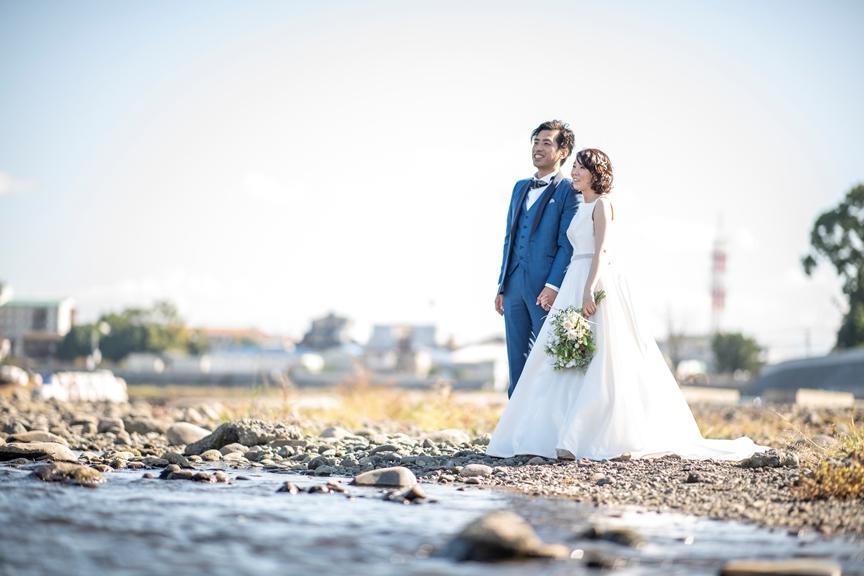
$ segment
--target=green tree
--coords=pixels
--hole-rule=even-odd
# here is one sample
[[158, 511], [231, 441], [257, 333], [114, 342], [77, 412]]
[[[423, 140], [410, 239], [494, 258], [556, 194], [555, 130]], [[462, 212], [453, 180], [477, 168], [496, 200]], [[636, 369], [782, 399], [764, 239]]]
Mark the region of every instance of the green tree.
[[56, 355], [59, 359], [71, 361], [77, 358], [88, 356], [92, 351], [92, 332], [97, 329], [94, 324], [84, 324], [73, 326], [65, 336], [63, 340], [57, 348]]
[[811, 252], [801, 259], [805, 273], [810, 276], [821, 258], [826, 260], [833, 266], [843, 283], [842, 290], [847, 299], [847, 309], [837, 335], [836, 347], [842, 349], [864, 345], [864, 184], [859, 184], [850, 190], [844, 199], [837, 207], [821, 214], [816, 221], [811, 232]]
[[720, 373], [731, 373], [741, 370], [753, 373], [758, 372], [762, 365], [761, 357], [762, 349], [754, 339], [747, 337], [740, 333], [719, 333], [714, 335], [711, 344], [716, 366], [716, 371]]

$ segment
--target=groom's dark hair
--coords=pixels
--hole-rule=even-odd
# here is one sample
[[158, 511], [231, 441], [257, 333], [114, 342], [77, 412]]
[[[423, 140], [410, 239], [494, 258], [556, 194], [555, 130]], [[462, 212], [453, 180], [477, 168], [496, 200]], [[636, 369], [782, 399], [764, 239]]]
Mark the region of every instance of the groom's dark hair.
[[548, 130], [559, 130], [556, 141], [559, 148], [567, 148], [567, 154], [561, 162], [562, 165], [568, 159], [574, 148], [575, 136], [567, 123], [556, 119], [544, 122], [534, 129], [531, 135], [532, 141], [541, 131]]

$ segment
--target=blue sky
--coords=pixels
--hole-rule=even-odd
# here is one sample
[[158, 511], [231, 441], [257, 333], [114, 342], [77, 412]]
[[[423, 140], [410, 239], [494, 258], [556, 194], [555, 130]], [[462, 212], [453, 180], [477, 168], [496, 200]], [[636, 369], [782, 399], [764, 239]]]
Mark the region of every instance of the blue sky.
[[509, 2], [332, 2], [40, 3], [0, 0], [0, 275], [20, 297], [73, 296], [85, 321], [108, 309], [170, 297], [193, 324], [259, 327], [300, 336], [311, 317], [333, 310], [352, 316], [361, 339], [372, 322], [437, 322], [443, 334], [465, 341], [504, 331], [492, 307], [506, 210], [513, 181], [531, 174], [528, 134], [540, 121], [557, 116], [572, 123], [579, 146], [607, 150], [616, 168], [615, 202], [621, 216], [615, 244], [661, 336], [669, 323], [693, 333], [709, 325], [709, 253], [720, 222], [729, 249], [728, 303], [724, 326], [757, 336], [777, 358], [803, 353], [808, 329], [816, 352], [828, 350], [840, 318], [838, 281], [826, 270], [807, 280], [799, 268], [813, 220], [864, 178], [864, 80], [862, 70], [864, 7], [858, 2]]

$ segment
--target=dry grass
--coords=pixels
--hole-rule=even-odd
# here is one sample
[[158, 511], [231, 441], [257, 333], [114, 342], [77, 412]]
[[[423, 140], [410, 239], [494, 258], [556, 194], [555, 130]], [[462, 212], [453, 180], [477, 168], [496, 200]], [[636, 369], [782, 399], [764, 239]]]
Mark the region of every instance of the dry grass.
[[400, 431], [427, 431], [451, 428], [458, 428], [473, 434], [491, 431], [497, 422], [503, 406], [503, 402], [491, 400], [488, 394], [451, 394], [444, 392], [426, 392], [352, 386], [329, 391], [324, 395], [288, 393], [278, 402], [264, 406], [260, 403], [250, 403], [243, 415], [269, 418], [277, 420], [312, 421], [320, 426], [337, 425], [351, 429], [374, 426], [382, 429]]
[[810, 467], [811, 475], [803, 478], [801, 484], [798, 488], [798, 495], [805, 499], [839, 498], [844, 499], [864, 499], [864, 428], [859, 427], [852, 421], [850, 431], [842, 437], [839, 448], [830, 452], [815, 466]]

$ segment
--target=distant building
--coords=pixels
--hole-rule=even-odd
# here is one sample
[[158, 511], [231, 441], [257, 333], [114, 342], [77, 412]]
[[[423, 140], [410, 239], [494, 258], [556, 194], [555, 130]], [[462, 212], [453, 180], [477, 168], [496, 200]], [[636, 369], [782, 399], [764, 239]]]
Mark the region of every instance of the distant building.
[[256, 328], [212, 328], [208, 327], [195, 329], [194, 333], [205, 340], [210, 352], [229, 349], [234, 350], [241, 348], [270, 349], [292, 350], [295, 344], [288, 338], [281, 336], [268, 334]]
[[421, 325], [398, 324], [394, 325], [375, 325], [365, 349], [365, 357], [367, 366], [371, 369], [377, 371], [389, 371], [422, 375], [428, 374], [431, 367], [431, 358], [429, 351], [437, 348], [436, 339], [436, 329], [434, 325]]
[[11, 355], [34, 358], [45, 358], [53, 355], [58, 345], [72, 327], [74, 318], [74, 305], [71, 298], [56, 300], [12, 300], [0, 305], [0, 340], [7, 339], [11, 342]]
[[704, 374], [709, 372], [713, 369], [714, 361], [712, 346], [712, 335], [685, 335], [677, 334], [669, 336], [666, 340], [658, 341], [658, 346], [677, 375], [685, 377], [700, 373]]
[[324, 350], [340, 347], [351, 342], [348, 332], [350, 327], [350, 322], [348, 318], [342, 317], [331, 313], [324, 317], [313, 320], [310, 328], [306, 333], [298, 346], [305, 348], [316, 350]]
[[12, 291], [11, 287], [4, 283], [0, 281], [0, 306], [4, 305], [7, 302], [12, 299]]

